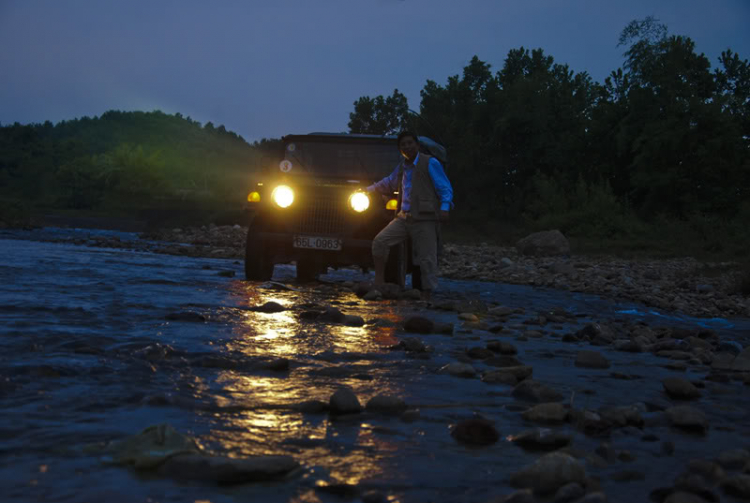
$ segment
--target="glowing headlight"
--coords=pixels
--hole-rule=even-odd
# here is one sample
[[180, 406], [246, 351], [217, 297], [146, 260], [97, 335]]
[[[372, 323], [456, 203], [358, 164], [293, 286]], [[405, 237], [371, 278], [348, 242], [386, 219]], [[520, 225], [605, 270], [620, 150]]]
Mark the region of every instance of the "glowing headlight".
[[350, 196], [349, 201], [351, 208], [355, 211], [360, 213], [363, 212], [369, 208], [370, 202], [369, 196], [363, 192], [356, 192]]
[[260, 193], [256, 191], [254, 191], [249, 193], [247, 197], [247, 201], [255, 203], [260, 202]]
[[273, 200], [279, 207], [283, 208], [287, 208], [293, 203], [294, 199], [294, 194], [293, 190], [289, 187], [284, 185], [279, 185], [273, 190], [272, 195]]
[[390, 199], [386, 204], [386, 210], [396, 210], [398, 207], [398, 201], [395, 199]]

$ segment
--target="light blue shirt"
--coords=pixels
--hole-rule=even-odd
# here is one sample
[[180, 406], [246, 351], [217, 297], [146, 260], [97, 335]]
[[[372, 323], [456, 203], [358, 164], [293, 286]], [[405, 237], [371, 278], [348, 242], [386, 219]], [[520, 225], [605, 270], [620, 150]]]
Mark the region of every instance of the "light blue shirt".
[[[452, 200], [453, 196], [453, 190], [451, 184], [446, 175], [443, 166], [436, 157], [431, 157], [428, 166], [428, 170], [438, 197], [440, 201], [440, 207], [441, 211], [449, 211], [453, 206]], [[410, 209], [410, 205], [412, 182], [412, 176], [414, 167], [419, 160], [419, 153], [412, 163], [403, 162], [403, 178], [402, 199], [401, 209], [408, 212]], [[365, 189], [369, 192], [376, 191], [386, 195], [390, 195], [394, 192], [399, 190], [399, 169], [401, 165], [398, 165], [390, 175], [370, 186]]]

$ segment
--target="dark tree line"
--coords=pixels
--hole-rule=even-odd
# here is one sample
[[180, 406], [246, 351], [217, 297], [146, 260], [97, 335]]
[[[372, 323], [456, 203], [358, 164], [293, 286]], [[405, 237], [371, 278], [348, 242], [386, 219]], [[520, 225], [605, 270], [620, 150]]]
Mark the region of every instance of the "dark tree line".
[[[625, 232], [632, 222], [710, 218], [748, 222], [750, 215], [750, 125], [750, 65], [730, 50], [724, 51], [714, 70], [705, 55], [696, 53], [694, 43], [689, 37], [668, 35], [666, 27], [651, 17], [628, 24], [620, 38], [626, 62], [601, 83], [594, 82], [586, 72], [575, 73], [540, 50], [516, 49], [510, 50], [501, 69], [493, 73], [491, 66], [475, 56], [460, 75], [451, 76], [444, 85], [428, 80], [421, 92], [420, 117], [408, 114], [405, 99], [388, 112], [388, 99], [364, 97], [357, 101], [349, 124], [351, 131], [388, 135], [405, 125], [446, 144], [451, 159], [449, 168], [459, 208], [472, 216], [524, 221], [601, 234]], [[386, 128], [380, 118], [395, 115]]]
[[134, 206], [149, 204], [155, 199], [186, 198], [209, 198], [242, 203], [248, 180], [260, 157], [256, 149], [239, 136], [209, 122], [204, 125], [180, 114], [170, 115], [159, 112], [130, 112], [110, 111], [97, 118], [85, 117], [56, 124], [49, 123], [25, 125], [17, 124], [0, 127], [0, 198], [15, 199], [32, 206], [86, 209], [107, 209], [113, 206]]

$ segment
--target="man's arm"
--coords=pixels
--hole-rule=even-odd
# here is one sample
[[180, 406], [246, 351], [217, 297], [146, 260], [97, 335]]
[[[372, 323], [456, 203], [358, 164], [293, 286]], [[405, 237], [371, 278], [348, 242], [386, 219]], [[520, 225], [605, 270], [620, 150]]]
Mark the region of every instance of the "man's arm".
[[452, 198], [453, 200], [453, 191], [452, 186], [445, 173], [443, 166], [437, 158], [433, 157], [429, 161], [428, 169], [440, 203], [441, 216], [447, 217], [448, 213], [453, 207]]
[[400, 182], [399, 177], [399, 164], [391, 174], [379, 181], [365, 188], [367, 192], [378, 192], [384, 195], [391, 196], [395, 191], [399, 190], [398, 186]]

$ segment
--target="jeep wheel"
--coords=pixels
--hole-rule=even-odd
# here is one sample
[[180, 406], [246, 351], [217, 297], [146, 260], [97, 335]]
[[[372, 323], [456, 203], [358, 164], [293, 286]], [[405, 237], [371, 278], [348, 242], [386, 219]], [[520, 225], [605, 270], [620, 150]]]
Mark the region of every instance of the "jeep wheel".
[[297, 281], [302, 283], [315, 281], [318, 273], [316, 265], [314, 261], [307, 259], [300, 259], [296, 261], [296, 277]]
[[270, 280], [273, 274], [274, 264], [268, 259], [267, 246], [265, 242], [258, 233], [249, 229], [247, 235], [245, 258], [245, 276], [247, 280], [256, 281], [265, 281]]

